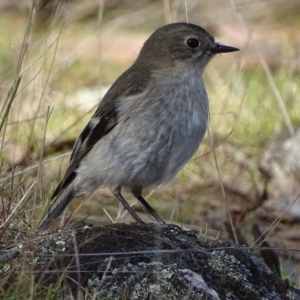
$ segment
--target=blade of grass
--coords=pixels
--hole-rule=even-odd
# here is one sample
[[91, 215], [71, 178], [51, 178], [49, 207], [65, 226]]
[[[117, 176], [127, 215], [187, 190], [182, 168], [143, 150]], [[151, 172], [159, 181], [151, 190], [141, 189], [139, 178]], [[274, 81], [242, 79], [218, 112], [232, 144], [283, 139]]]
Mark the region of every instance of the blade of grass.
[[21, 81], [22, 76], [18, 76], [18, 77], [14, 83], [9, 93], [8, 94], [8, 100], [6, 109], [2, 118], [1, 117], [0, 129], [0, 133], [8, 117], [11, 107], [12, 104], [14, 100], [19, 86]]

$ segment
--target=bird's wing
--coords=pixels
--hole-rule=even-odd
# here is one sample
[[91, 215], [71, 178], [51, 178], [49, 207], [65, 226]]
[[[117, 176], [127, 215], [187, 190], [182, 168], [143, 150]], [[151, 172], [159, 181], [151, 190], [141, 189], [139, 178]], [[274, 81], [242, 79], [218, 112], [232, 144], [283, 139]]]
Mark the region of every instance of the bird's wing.
[[82, 160], [97, 142], [114, 128], [118, 122], [118, 117], [117, 104], [122, 100], [131, 96], [137, 95], [144, 92], [148, 84], [150, 78], [148, 72], [137, 72], [133, 66], [120, 76], [109, 90], [100, 103], [93, 116], [76, 141], [70, 158], [69, 166], [63, 179], [53, 193], [52, 198], [56, 197], [73, 181], [76, 176], [76, 170]]

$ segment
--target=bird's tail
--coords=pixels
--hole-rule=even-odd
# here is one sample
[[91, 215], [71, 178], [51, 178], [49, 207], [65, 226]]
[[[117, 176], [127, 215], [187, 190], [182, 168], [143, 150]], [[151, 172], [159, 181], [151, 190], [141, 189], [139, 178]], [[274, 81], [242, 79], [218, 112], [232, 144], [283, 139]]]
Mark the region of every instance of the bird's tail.
[[46, 213], [40, 224], [39, 224], [37, 229], [40, 230], [47, 230], [51, 225], [56, 218], [58, 218], [63, 211], [67, 206], [73, 199], [75, 197], [74, 192], [74, 190], [71, 185], [69, 188], [62, 191], [55, 199]]

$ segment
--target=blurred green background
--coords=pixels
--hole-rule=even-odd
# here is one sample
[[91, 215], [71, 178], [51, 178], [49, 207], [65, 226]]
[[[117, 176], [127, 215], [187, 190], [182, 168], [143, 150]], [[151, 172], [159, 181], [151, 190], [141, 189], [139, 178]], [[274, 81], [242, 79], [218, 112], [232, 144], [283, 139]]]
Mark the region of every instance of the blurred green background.
[[[190, 228], [195, 228], [211, 238], [229, 236], [224, 223], [231, 219], [242, 230], [251, 245], [254, 241], [251, 231], [252, 224], [259, 224], [262, 231], [268, 230], [270, 244], [275, 247], [300, 248], [298, 231], [300, 212], [297, 196], [300, 183], [296, 175], [283, 169], [282, 177], [273, 174], [269, 169], [270, 161], [265, 162], [264, 157], [274, 155], [283, 144], [276, 145], [270, 150], [269, 143], [282, 133], [292, 137], [299, 123], [300, 65], [300, 2], [291, 0], [256, 1], [244, 0], [230, 1], [216, 0], [156, 1], [52, 0], [36, 1], [34, 10], [32, 1], [0, 0], [0, 77], [1, 97], [0, 108], [3, 125], [0, 133], [1, 149], [1, 197], [3, 205], [2, 223], [19, 202], [20, 206], [11, 226], [22, 228], [27, 224], [35, 226], [49, 203], [51, 194], [65, 170], [73, 143], [88, 121], [99, 100], [118, 76], [132, 64], [147, 37], [158, 27], [171, 22], [191, 22], [206, 28], [218, 41], [242, 49], [239, 53], [217, 56], [206, 69], [205, 77], [210, 103], [210, 129], [213, 142], [207, 135], [195, 156], [171, 183], [145, 195], [160, 214], [169, 222], [176, 222]], [[117, 217], [119, 204], [106, 189], [95, 192], [88, 200], [78, 199], [68, 208], [73, 212], [82, 204], [73, 220], [79, 220], [87, 217], [90, 222], [106, 224]], [[299, 287], [299, 253], [280, 253], [284, 275]], [[9, 93], [18, 75], [22, 75], [20, 86], [10, 108]], [[129, 221], [129, 216], [119, 216], [119, 221]], [[214, 158], [212, 147], [216, 153], [217, 163]], [[138, 212], [143, 213], [139, 206], [135, 205]], [[129, 194], [126, 198], [135, 201]], [[10, 114], [5, 118], [6, 110]]]

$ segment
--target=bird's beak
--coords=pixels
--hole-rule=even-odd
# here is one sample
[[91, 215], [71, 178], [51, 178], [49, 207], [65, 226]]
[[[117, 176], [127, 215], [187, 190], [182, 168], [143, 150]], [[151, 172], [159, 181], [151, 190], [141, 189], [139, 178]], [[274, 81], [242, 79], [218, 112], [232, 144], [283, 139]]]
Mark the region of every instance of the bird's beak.
[[216, 43], [215, 43], [213, 47], [211, 49], [212, 53], [223, 53], [239, 51], [240, 49], [234, 47], [223, 45]]

